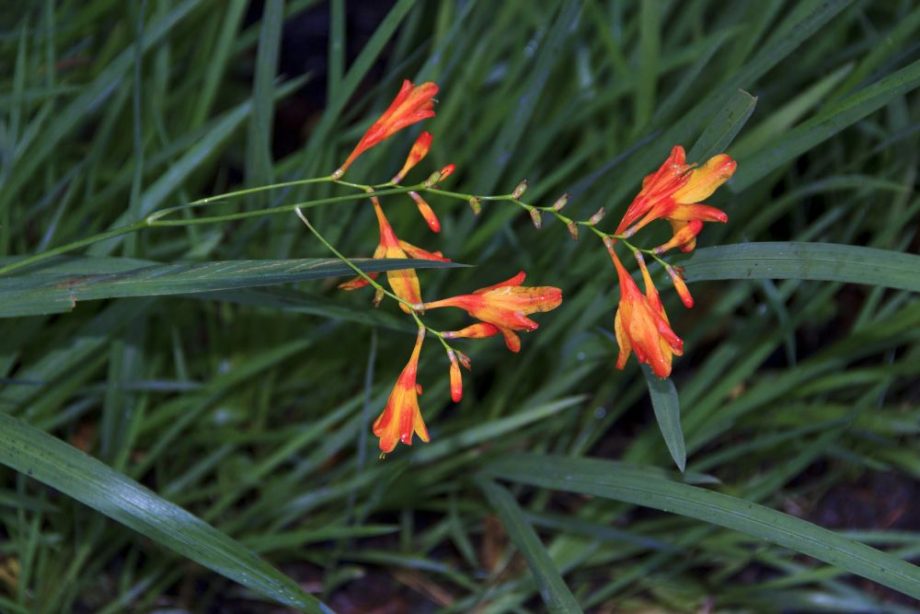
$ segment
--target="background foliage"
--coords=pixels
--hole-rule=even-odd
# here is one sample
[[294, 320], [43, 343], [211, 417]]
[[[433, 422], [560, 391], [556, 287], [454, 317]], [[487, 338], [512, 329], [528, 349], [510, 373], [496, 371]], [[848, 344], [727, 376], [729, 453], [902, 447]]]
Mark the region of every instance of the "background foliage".
[[[335, 611], [418, 607], [453, 611], [750, 609], [910, 610], [918, 606], [920, 549], [920, 458], [918, 257], [917, 149], [920, 9], [912, 1], [618, 2], [421, 2], [369, 3], [51, 0], [15, 3], [0, 15], [0, 239], [5, 264], [130, 223], [158, 209], [231, 189], [330, 173], [405, 77], [441, 84], [431, 168], [457, 163], [450, 184], [474, 193], [506, 193], [526, 176], [531, 200], [550, 202], [566, 190], [582, 218], [604, 205], [616, 215], [674, 143], [683, 143], [695, 161], [726, 148], [740, 163], [735, 179], [712, 201], [729, 212], [730, 224], [704, 230], [698, 253], [685, 265], [698, 306], [685, 312], [668, 290], [670, 319], [688, 344], [669, 385], [650, 388], [637, 366], [614, 372], [614, 276], [605, 253], [587, 236], [574, 243], [557, 223], [537, 231], [517, 209], [487, 206], [478, 219], [462, 203], [432, 202], [445, 227], [440, 237], [430, 235], [408, 201], [387, 207], [401, 236], [476, 267], [420, 272], [428, 298], [463, 292], [526, 270], [532, 282], [561, 286], [567, 299], [512, 356], [499, 341], [469, 345], [475, 368], [460, 406], [448, 403], [446, 361], [439, 349], [422, 354], [422, 406], [434, 440], [378, 460], [369, 427], [410, 350], [413, 331], [392, 303], [372, 312], [367, 294], [336, 294], [331, 281], [301, 280], [343, 271], [330, 262], [275, 262], [278, 286], [262, 288], [250, 269], [207, 262], [328, 258], [291, 214], [216, 225], [150, 229], [95, 242], [74, 259], [54, 260], [0, 277], [2, 401], [0, 519], [0, 607], [5, 611], [113, 611], [182, 607], [197, 611], [264, 611], [279, 603], [316, 611], [313, 592]], [[376, 241], [372, 211], [357, 201], [315, 209], [311, 219], [346, 255], [367, 257]], [[404, 134], [360, 159], [349, 175], [373, 183], [397, 170], [414, 134]], [[330, 196], [330, 189], [306, 186], [248, 198], [229, 207], [248, 210]], [[117, 274], [151, 263], [203, 262], [87, 281], [87, 295], [56, 295], [75, 276]], [[672, 468], [683, 445], [687, 472]], [[683, 434], [675, 432], [676, 393]]]

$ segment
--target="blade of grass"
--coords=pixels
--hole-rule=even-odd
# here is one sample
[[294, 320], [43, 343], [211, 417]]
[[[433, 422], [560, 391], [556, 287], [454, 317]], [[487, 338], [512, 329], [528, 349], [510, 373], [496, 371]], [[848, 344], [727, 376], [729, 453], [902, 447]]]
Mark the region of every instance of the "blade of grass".
[[97, 460], [22, 421], [5, 414], [0, 414], [0, 462], [48, 485], [102, 513], [164, 546], [282, 604], [321, 613], [325, 610], [316, 599], [305, 593], [296, 583], [273, 568], [240, 544], [201, 520]]
[[606, 498], [686, 516], [742, 532], [757, 538], [766, 540], [825, 562], [913, 597], [920, 598], [920, 568], [808, 522], [743, 499], [668, 480], [642, 470], [622, 471], [615, 464], [600, 460], [531, 454], [508, 455], [491, 463], [484, 471], [490, 476], [529, 485]]
[[920, 292], [920, 255], [857, 246], [821, 243], [781, 242], [760, 242], [720, 246], [698, 250], [683, 264], [689, 281], [729, 279], [793, 279], [833, 281], [874, 285]]
[[511, 540], [525, 558], [539, 588], [539, 593], [549, 612], [574, 613], [582, 611], [577, 601], [566, 584], [535, 531], [527, 521], [514, 498], [506, 489], [490, 480], [479, 477], [475, 483], [485, 495], [492, 507], [499, 516]]
[[671, 379], [661, 379], [654, 375], [647, 366], [643, 365], [642, 370], [646, 380], [656, 420], [669, 452], [680, 471], [684, 473], [686, 465], [686, 449], [680, 421], [680, 406], [676, 389]]

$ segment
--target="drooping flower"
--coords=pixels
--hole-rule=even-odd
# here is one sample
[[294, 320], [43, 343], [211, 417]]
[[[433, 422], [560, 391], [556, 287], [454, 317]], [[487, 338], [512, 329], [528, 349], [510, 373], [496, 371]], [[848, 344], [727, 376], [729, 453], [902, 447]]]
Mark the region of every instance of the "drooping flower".
[[439, 88], [434, 82], [427, 82], [417, 86], [408, 80], [404, 80], [401, 89], [390, 105], [384, 112], [368, 129], [342, 165], [333, 173], [333, 177], [337, 179], [341, 177], [353, 162], [363, 153], [391, 136], [398, 131], [435, 115], [433, 98], [437, 93]]
[[423, 159], [426, 157], [433, 141], [433, 135], [429, 132], [423, 131], [416, 140], [411, 149], [402, 168], [397, 175], [393, 177], [392, 182], [398, 184], [404, 179], [407, 173]]
[[373, 425], [373, 434], [379, 438], [379, 448], [384, 453], [390, 453], [400, 441], [406, 445], [412, 445], [413, 435], [417, 435], [424, 442], [429, 442], [429, 435], [421, 413], [418, 397], [421, 391], [417, 381], [418, 362], [426, 330], [420, 326], [415, 346], [409, 360], [397, 380], [384, 409]]
[[[378, 198], [372, 197], [371, 199], [378, 222], [380, 235], [380, 240], [373, 257], [377, 259], [406, 259], [410, 258], [424, 260], [451, 261], [438, 251], [434, 252], [428, 251], [398, 239], [383, 211]], [[403, 300], [413, 305], [421, 304], [422, 300], [419, 281], [415, 269], [387, 270], [386, 276], [393, 293]], [[358, 277], [338, 285], [341, 290], [354, 290], [368, 285], [368, 281], [362, 277]], [[400, 308], [408, 314], [411, 310], [406, 304], [400, 303]], [[379, 273], [368, 273], [369, 278], [376, 279]]]
[[[733, 159], [725, 154], [718, 154], [699, 167], [687, 164], [684, 147], [677, 145], [659, 169], [644, 178], [641, 191], [630, 204], [615, 233], [629, 237], [649, 223], [657, 219], [666, 219], [671, 223], [675, 237], [673, 247], [679, 247], [684, 251], [691, 251], [696, 245], [696, 237], [703, 222], [727, 222], [727, 215], [719, 209], [699, 203], [710, 196], [733, 175], [737, 165]], [[691, 222], [696, 222], [694, 228], [686, 229]]]
[[[456, 296], [424, 304], [425, 309], [433, 309], [445, 307], [455, 307], [465, 310], [473, 317], [484, 323], [492, 325], [502, 333], [509, 350], [517, 353], [520, 349], [520, 339], [515, 331], [532, 331], [538, 328], [538, 323], [526, 316], [529, 314], [553, 310], [562, 303], [562, 291], [558, 288], [549, 286], [535, 287], [524, 287], [525, 272], [521, 271], [511, 278], [498, 284], [477, 290], [471, 294]], [[456, 332], [455, 336], [473, 336], [468, 329]], [[490, 329], [480, 329], [475, 332], [483, 333]], [[465, 331], [464, 335], [458, 334]]]
[[652, 281], [641, 255], [637, 255], [645, 286], [646, 294], [642, 294], [632, 277], [623, 266], [615, 252], [611, 250], [610, 254], [617, 271], [621, 295], [619, 304], [615, 317], [614, 327], [620, 351], [616, 365], [617, 369], [623, 369], [632, 351], [635, 351], [638, 361], [649, 365], [658, 377], [665, 378], [670, 375], [673, 356], [683, 354], [683, 342], [672, 330], [657, 291]]

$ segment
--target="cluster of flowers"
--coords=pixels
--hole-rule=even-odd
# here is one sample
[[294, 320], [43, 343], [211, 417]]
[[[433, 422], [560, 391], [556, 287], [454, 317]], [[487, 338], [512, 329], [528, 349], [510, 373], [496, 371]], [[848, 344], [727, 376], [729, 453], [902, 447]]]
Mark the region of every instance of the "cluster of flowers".
[[[415, 269], [389, 270], [386, 275], [389, 286], [400, 301], [400, 307], [407, 313], [450, 307], [462, 309], [478, 321], [460, 330], [437, 333], [444, 344], [450, 364], [449, 373], [452, 401], [459, 402], [462, 397], [461, 365], [470, 370], [470, 357], [448, 345], [445, 339], [490, 337], [501, 333], [510, 351], [519, 352], [520, 345], [519, 331], [534, 331], [539, 325], [527, 315], [552, 310], [561, 305], [562, 293], [558, 287], [524, 287], [525, 272], [521, 272], [508, 280], [473, 292], [427, 303], [423, 301], [419, 279]], [[421, 387], [417, 382], [418, 364], [427, 328], [420, 324], [415, 345], [408, 362], [399, 376], [384, 409], [373, 425], [373, 432], [379, 439], [379, 448], [384, 454], [392, 451], [399, 441], [410, 446], [414, 435], [427, 442], [429, 437], [418, 402]], [[434, 115], [433, 99], [439, 88], [431, 82], [416, 86], [405, 80], [401, 90], [388, 108], [370, 127], [343, 164], [332, 176], [338, 180], [357, 157], [401, 129]], [[441, 252], [430, 252], [398, 238], [385, 214], [379, 198], [372, 196], [371, 200], [378, 222], [380, 239], [373, 258], [401, 259], [412, 258], [426, 260], [448, 261]], [[422, 132], [413, 145], [402, 168], [388, 185], [398, 185], [427, 154], [434, 139], [430, 132]], [[408, 192], [430, 229], [436, 233], [440, 231], [440, 222], [429, 204], [415, 191]], [[425, 183], [432, 187], [455, 171], [451, 163], [432, 175]], [[367, 277], [359, 277], [339, 285], [343, 290], [352, 290], [369, 285]], [[374, 299], [377, 304], [384, 296], [379, 288]], [[377, 274], [367, 274], [373, 280]]]
[[[641, 189], [612, 234], [595, 228], [603, 216], [603, 209], [586, 221], [575, 221], [560, 213], [568, 199], [561, 196], [552, 207], [537, 207], [520, 201], [527, 184], [523, 181], [507, 199], [527, 209], [539, 228], [540, 211], [556, 215], [576, 238], [579, 225], [588, 227], [603, 240], [617, 272], [620, 289], [620, 300], [613, 325], [620, 350], [616, 366], [622, 370], [632, 352], [659, 377], [669, 377], [673, 356], [682, 354], [683, 342], [672, 329], [642, 254], [648, 254], [665, 268], [686, 308], [694, 304], [680, 269], [662, 260], [661, 255], [675, 248], [688, 252], [693, 250], [704, 222], [727, 222], [724, 211], [700, 203], [731, 177], [737, 164], [728, 155], [718, 154], [699, 167], [687, 163], [684, 148], [676, 145], [660, 169], [644, 178]], [[425, 334], [430, 330], [440, 338], [448, 356], [451, 397], [457, 403], [462, 397], [461, 365], [470, 369], [470, 359], [446, 341], [458, 338], [483, 338], [501, 334], [509, 351], [519, 352], [521, 344], [518, 332], [535, 330], [539, 324], [527, 316], [556, 309], [562, 302], [562, 290], [552, 286], [524, 287], [525, 272], [521, 272], [506, 281], [466, 294], [428, 302], [423, 301], [418, 275], [413, 268], [386, 272], [387, 281], [403, 310], [416, 318], [419, 328], [414, 349], [373, 428], [382, 452], [391, 452], [399, 442], [411, 445], [414, 434], [427, 443], [429, 436], [418, 403], [417, 371]], [[331, 179], [340, 180], [354, 159], [400, 130], [435, 115], [433, 102], [439, 86], [430, 82], [416, 86], [405, 80], [398, 94], [386, 111], [373, 123]], [[373, 258], [449, 261], [440, 251], [430, 252], [399, 239], [388, 220], [378, 197], [370, 196], [379, 227], [380, 239]], [[428, 310], [447, 307], [462, 309], [477, 321], [459, 330], [438, 332], [424, 325], [418, 316]], [[454, 164], [448, 164], [419, 185], [424, 189], [408, 192], [431, 231], [440, 232], [440, 223], [433, 209], [418, 192], [426, 190], [437, 192], [438, 183], [454, 173]], [[669, 241], [652, 249], [637, 248], [629, 240], [641, 229], [656, 220], [668, 220], [674, 232]], [[428, 153], [434, 137], [423, 131], [414, 143], [401, 170], [389, 182], [376, 188], [397, 186]], [[618, 241], [628, 247], [638, 264], [646, 291], [642, 293], [614, 249]], [[341, 284], [341, 289], [352, 290], [368, 286], [377, 274], [367, 274]], [[384, 289], [377, 284], [375, 304], [383, 298]], [[470, 196], [469, 203], [477, 210], [481, 199]]]
[[648, 364], [657, 376], [664, 378], [670, 376], [672, 357], [683, 353], [683, 342], [673, 331], [642, 254], [643, 250], [631, 248], [641, 272], [645, 289], [643, 294], [616, 254], [614, 247], [617, 239], [626, 240], [652, 221], [662, 219], [669, 221], [674, 231], [671, 239], [648, 252], [663, 265], [684, 305], [688, 308], [693, 307], [693, 299], [679, 269], [664, 262], [659, 256], [676, 247], [687, 253], [693, 250], [704, 222], [727, 222], [727, 215], [719, 209], [700, 203], [731, 177], [736, 167], [736, 162], [724, 153], [714, 156], [697, 168], [687, 164], [684, 148], [678, 145], [673, 148], [670, 155], [657, 171], [644, 178], [641, 191], [631, 203], [614, 233], [603, 238], [617, 272], [621, 295], [614, 323], [615, 332], [620, 351], [616, 367], [622, 369], [633, 350], [640, 362]]

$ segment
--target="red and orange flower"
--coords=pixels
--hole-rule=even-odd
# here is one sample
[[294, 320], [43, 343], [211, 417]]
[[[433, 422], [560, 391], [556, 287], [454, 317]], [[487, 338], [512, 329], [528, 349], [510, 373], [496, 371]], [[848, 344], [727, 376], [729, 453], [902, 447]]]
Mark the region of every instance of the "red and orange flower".
[[475, 325], [452, 334], [446, 333], [447, 338], [460, 337], [487, 336], [501, 332], [509, 350], [517, 353], [520, 349], [520, 339], [515, 331], [532, 331], [538, 329], [538, 323], [526, 316], [533, 313], [551, 311], [562, 303], [562, 291], [558, 288], [549, 286], [531, 287], [522, 286], [526, 274], [522, 271], [511, 278], [498, 284], [477, 290], [470, 294], [456, 296], [424, 304], [425, 309], [434, 309], [446, 307], [454, 307], [462, 309], [486, 325]]
[[659, 296], [642, 258], [637, 258], [641, 269], [646, 291], [643, 295], [630, 274], [626, 270], [615, 253], [611, 250], [611, 256], [617, 272], [620, 288], [621, 296], [614, 323], [615, 332], [620, 351], [616, 365], [618, 369], [623, 369], [632, 351], [636, 353], [639, 362], [648, 364], [658, 377], [664, 378], [670, 375], [673, 355], [680, 356], [683, 352], [683, 342], [672, 330]]
[[727, 222], [727, 215], [719, 209], [699, 203], [710, 196], [733, 175], [737, 165], [733, 159], [725, 154], [718, 154], [699, 167], [687, 164], [684, 148], [678, 144], [672, 150], [670, 155], [658, 170], [645, 178], [640, 192], [629, 206], [615, 233], [628, 238], [649, 223], [657, 219], [669, 220], [674, 233], [672, 240], [658, 248], [663, 252], [676, 246], [686, 253], [694, 249], [697, 235], [702, 227], [703, 222]]
[[423, 419], [417, 397], [421, 392], [421, 388], [417, 383], [417, 375], [419, 359], [426, 330], [420, 326], [415, 346], [408, 362], [399, 376], [383, 411], [373, 424], [373, 434], [379, 438], [379, 448], [384, 453], [390, 453], [400, 441], [406, 445], [412, 445], [413, 435], [417, 435], [424, 442], [429, 442], [429, 435]]
[[[375, 196], [371, 199], [378, 222], [380, 237], [378, 245], [373, 255], [374, 259], [406, 259], [411, 258], [423, 260], [451, 261], [438, 251], [432, 252], [420, 248], [398, 238], [383, 211], [381, 204]], [[421, 305], [422, 299], [420, 284], [416, 271], [411, 269], [390, 270], [386, 272], [387, 279], [394, 294], [411, 305]], [[364, 277], [358, 277], [338, 285], [341, 290], [353, 290], [367, 286], [369, 282]], [[412, 310], [407, 304], [400, 303], [401, 309], [407, 313]], [[367, 277], [376, 278], [379, 273], [369, 273]], [[377, 296], [374, 301], [378, 302], [383, 297]]]
[[434, 82], [427, 82], [417, 86], [408, 80], [404, 80], [401, 88], [397, 95], [386, 110], [368, 129], [341, 166], [331, 175], [336, 179], [342, 177], [351, 164], [364, 152], [390, 137], [395, 133], [422, 120], [435, 116], [434, 105], [434, 97], [437, 93], [439, 88]]

